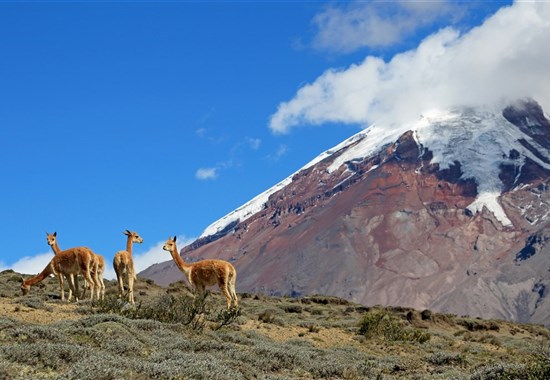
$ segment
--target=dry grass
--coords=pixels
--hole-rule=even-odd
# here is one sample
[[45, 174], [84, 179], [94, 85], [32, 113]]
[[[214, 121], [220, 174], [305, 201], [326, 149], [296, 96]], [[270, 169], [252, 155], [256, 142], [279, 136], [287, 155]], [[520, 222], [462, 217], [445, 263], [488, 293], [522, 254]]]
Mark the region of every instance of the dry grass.
[[107, 282], [107, 301], [91, 306], [89, 301], [68, 304], [60, 301], [57, 281], [47, 279], [42, 287], [33, 288], [27, 297], [19, 296], [19, 275], [6, 271], [0, 274], [0, 379], [292, 379], [550, 379], [550, 331], [542, 326], [517, 324], [501, 321], [486, 321], [401, 308], [366, 307], [333, 297], [314, 296], [298, 299], [242, 294], [239, 311], [225, 311], [223, 297], [214, 292], [204, 300], [193, 300], [185, 283], [177, 283], [168, 288], [159, 287], [149, 281], [139, 281], [136, 285], [136, 307], [132, 308], [116, 299], [115, 282]]

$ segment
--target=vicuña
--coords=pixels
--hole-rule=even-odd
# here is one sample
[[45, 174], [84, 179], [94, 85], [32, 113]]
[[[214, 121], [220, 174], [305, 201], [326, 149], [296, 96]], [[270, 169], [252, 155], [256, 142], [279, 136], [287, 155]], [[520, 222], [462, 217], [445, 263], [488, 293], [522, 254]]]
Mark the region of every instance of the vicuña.
[[[103, 299], [105, 292], [105, 287], [104, 283], [103, 276], [105, 265], [105, 261], [102, 255], [96, 254], [92, 252], [93, 256], [91, 271], [91, 275], [94, 280], [96, 288], [96, 295], [97, 299]], [[57, 233], [55, 232], [52, 234], [46, 232], [47, 236], [47, 242], [51, 247], [55, 255], [56, 255], [62, 252], [58, 244], [57, 239]], [[85, 297], [86, 289], [90, 286], [84, 278], [84, 284], [83, 288], [82, 297], [83, 299]], [[77, 283], [76, 275], [73, 276], [71, 275], [73, 283]], [[69, 290], [69, 294], [68, 299], [70, 301], [72, 297], [72, 290]]]
[[94, 298], [94, 287], [95, 283], [91, 275], [94, 254], [89, 248], [83, 247], [78, 247], [63, 251], [55, 255], [50, 262], [41, 273], [27, 280], [21, 278], [22, 282], [21, 289], [23, 295], [28, 294], [32, 286], [42, 281], [51, 274], [57, 275], [61, 289], [61, 297], [64, 301], [64, 278], [68, 281], [71, 292], [75, 295], [75, 299], [79, 300], [78, 283], [76, 279], [76, 274], [82, 274], [86, 281], [90, 284], [91, 292], [90, 300], [93, 302]]
[[128, 300], [131, 304], [135, 304], [133, 291], [134, 281], [137, 280], [132, 255], [132, 244], [137, 243], [141, 244], [144, 240], [135, 232], [127, 230], [123, 234], [127, 236], [126, 250], [118, 251], [115, 255], [113, 262], [114, 269], [116, 273], [118, 282], [119, 294], [122, 299], [125, 298], [124, 289], [124, 282], [126, 282], [128, 289]]
[[236, 308], [238, 305], [238, 299], [235, 290], [236, 277], [237, 273], [233, 265], [226, 261], [213, 259], [203, 260], [191, 264], [187, 264], [178, 253], [176, 242], [176, 235], [173, 239], [169, 238], [162, 248], [169, 252], [178, 267], [185, 275], [190, 283], [194, 288], [196, 294], [203, 295], [207, 286], [211, 286], [217, 284], [226, 298], [228, 310], [233, 304]]

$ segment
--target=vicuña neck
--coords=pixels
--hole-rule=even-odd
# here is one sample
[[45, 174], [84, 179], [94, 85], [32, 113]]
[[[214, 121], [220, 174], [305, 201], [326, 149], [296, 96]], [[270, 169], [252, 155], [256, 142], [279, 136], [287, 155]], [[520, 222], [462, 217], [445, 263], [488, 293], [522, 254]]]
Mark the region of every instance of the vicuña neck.
[[132, 241], [133, 237], [132, 236], [128, 236], [127, 241], [126, 250], [131, 256], [132, 252]]
[[25, 284], [28, 285], [32, 286], [42, 281], [51, 274], [54, 273], [50, 263], [49, 263], [40, 274], [25, 281]]
[[178, 253], [177, 247], [175, 244], [174, 247], [171, 252], [170, 252], [179, 269], [187, 275], [189, 274], [189, 271], [191, 267], [191, 265], [187, 264], [181, 257]]
[[57, 255], [58, 254], [62, 251], [61, 250], [57, 242], [57, 241], [51, 246], [54, 253], [55, 254]]

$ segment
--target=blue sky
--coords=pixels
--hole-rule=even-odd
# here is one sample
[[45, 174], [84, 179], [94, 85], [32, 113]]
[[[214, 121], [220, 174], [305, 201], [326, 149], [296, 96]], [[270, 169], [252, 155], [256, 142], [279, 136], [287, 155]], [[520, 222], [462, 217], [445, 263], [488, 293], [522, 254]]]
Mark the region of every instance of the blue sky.
[[[207, 226], [294, 172], [313, 158], [376, 120], [384, 112], [373, 105], [384, 105], [394, 87], [374, 91], [367, 103], [351, 98], [352, 105], [334, 101], [354, 92], [337, 81], [345, 77], [358, 84], [351, 75], [371, 62], [378, 62], [378, 72], [398, 77], [397, 63], [420, 55], [421, 47], [445, 46], [442, 55], [455, 53], [449, 49], [475, 39], [492, 25], [486, 22], [500, 9], [510, 6], [510, 2], [204, 2], [75, 2], [0, 2], [0, 175], [0, 225], [3, 241], [0, 257], [0, 268], [13, 268], [23, 273], [36, 274], [46, 265], [52, 253], [46, 243], [46, 232], [56, 231], [61, 249], [84, 245], [105, 256], [109, 264], [116, 251], [125, 248], [125, 228], [139, 232], [145, 243], [134, 248], [139, 270], [171, 257], [159, 247], [169, 236], [177, 235], [186, 242], [200, 235]], [[365, 88], [375, 89], [367, 72]]]

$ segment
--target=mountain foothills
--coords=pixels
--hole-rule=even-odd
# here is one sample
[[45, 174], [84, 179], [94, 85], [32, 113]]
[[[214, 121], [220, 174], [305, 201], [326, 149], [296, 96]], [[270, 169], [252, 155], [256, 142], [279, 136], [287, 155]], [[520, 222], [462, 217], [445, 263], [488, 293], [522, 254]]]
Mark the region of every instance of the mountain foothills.
[[[458, 314], [548, 324], [550, 320], [550, 189], [550, 122], [537, 102], [529, 98], [505, 107], [458, 108], [442, 112], [429, 112], [409, 124], [394, 126], [373, 125], [321, 155], [293, 175], [207, 228], [201, 237], [180, 252], [187, 262], [211, 257], [233, 262], [238, 272], [237, 291], [296, 296], [315, 294], [339, 296], [362, 304], [404, 306]], [[183, 276], [171, 260], [146, 269], [140, 275], [165, 286]]]

